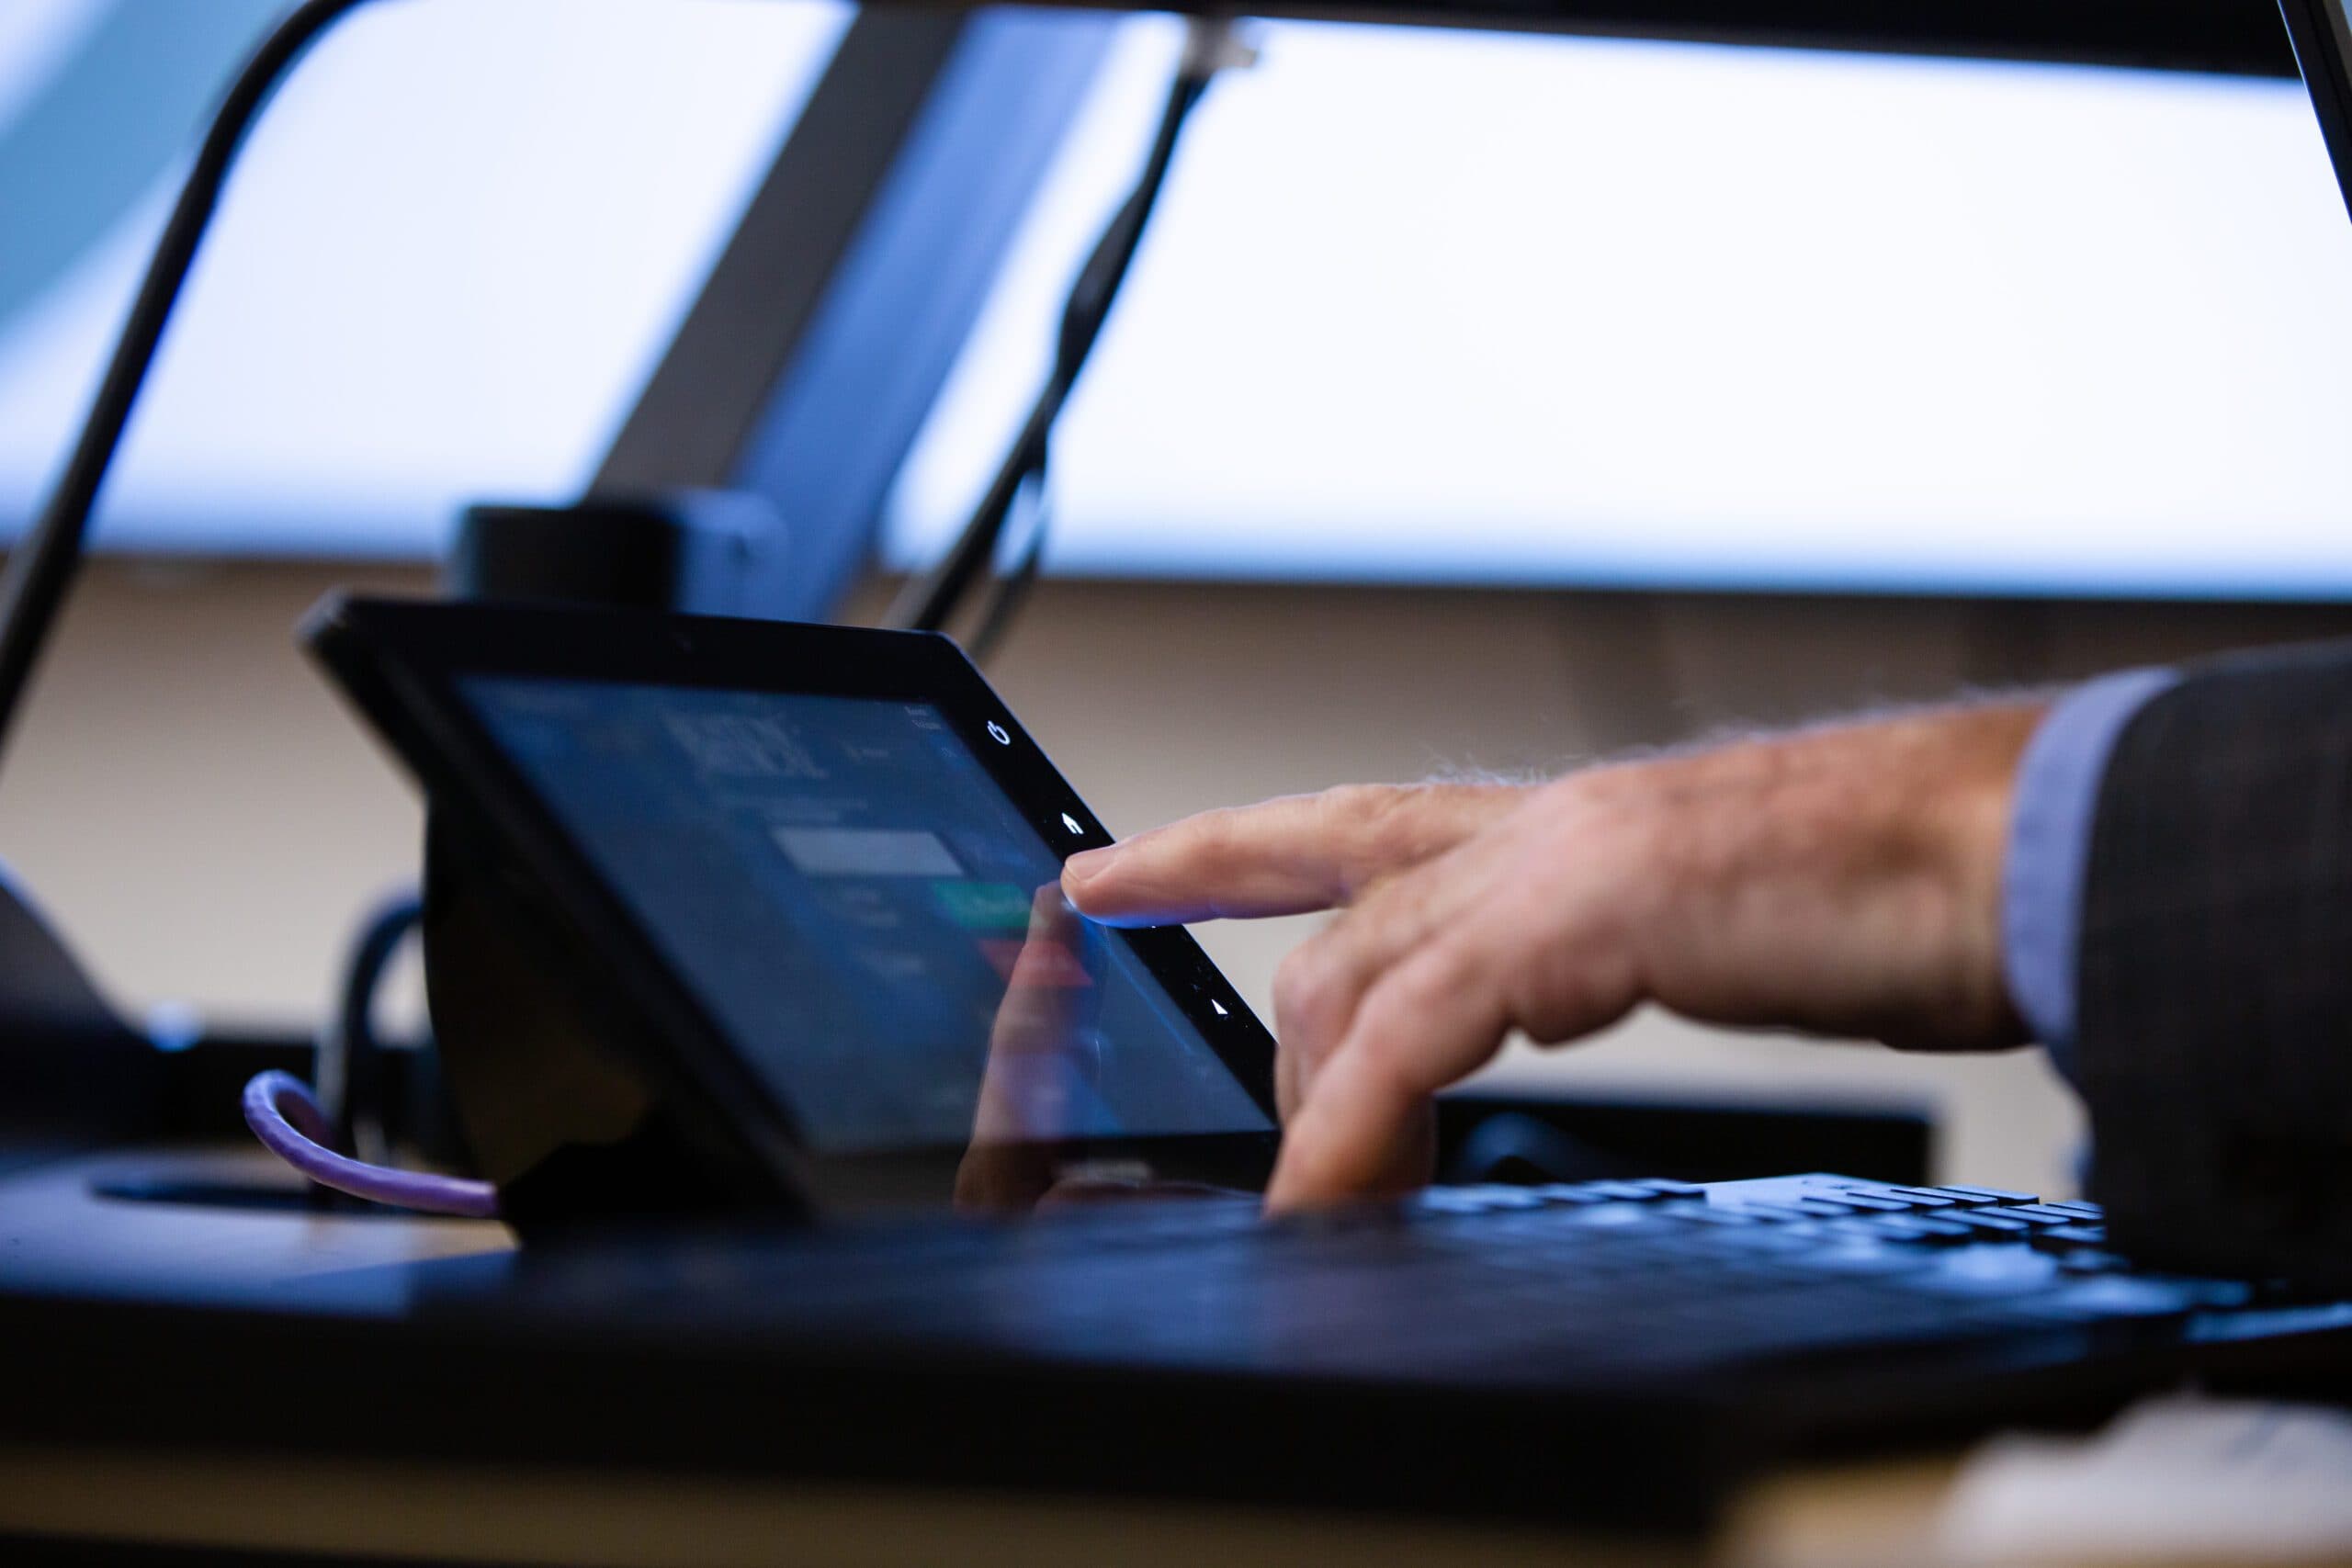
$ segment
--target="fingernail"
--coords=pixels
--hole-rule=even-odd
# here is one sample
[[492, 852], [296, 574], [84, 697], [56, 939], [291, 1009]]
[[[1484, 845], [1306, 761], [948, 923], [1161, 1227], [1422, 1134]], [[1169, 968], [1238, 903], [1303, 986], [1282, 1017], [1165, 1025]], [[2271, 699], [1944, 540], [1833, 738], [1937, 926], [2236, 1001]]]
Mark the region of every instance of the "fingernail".
[[1066, 882], [1083, 883], [1097, 875], [1107, 864], [1111, 858], [1111, 850], [1099, 848], [1081, 852], [1071, 856], [1064, 863], [1063, 874]]

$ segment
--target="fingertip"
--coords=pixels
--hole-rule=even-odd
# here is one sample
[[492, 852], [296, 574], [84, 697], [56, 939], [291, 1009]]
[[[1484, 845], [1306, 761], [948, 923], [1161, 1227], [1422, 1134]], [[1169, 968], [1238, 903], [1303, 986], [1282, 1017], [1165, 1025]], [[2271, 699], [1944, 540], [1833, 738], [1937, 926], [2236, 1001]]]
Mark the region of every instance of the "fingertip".
[[1411, 1131], [1415, 1100], [1386, 1084], [1356, 1056], [1336, 1056], [1306, 1089], [1302, 1106], [1285, 1130], [1267, 1196], [1267, 1213], [1282, 1213], [1404, 1191], [1427, 1181], [1429, 1172], [1408, 1175], [1405, 1168], [1427, 1163]]
[[1168, 913], [1139, 897], [1134, 875], [1120, 876], [1125, 845], [1084, 851], [1064, 862], [1061, 883], [1064, 895], [1078, 913], [1100, 924], [1120, 927], [1137, 927], [1164, 923]]
[[1262, 1213], [1269, 1217], [1278, 1217], [1313, 1208], [1315, 1204], [1301, 1190], [1286, 1155], [1279, 1158], [1264, 1196]]
[[1269, 1215], [1290, 1213], [1324, 1206], [1345, 1195], [1344, 1190], [1333, 1190], [1321, 1175], [1328, 1166], [1325, 1150], [1326, 1131], [1315, 1102], [1309, 1099], [1290, 1120], [1283, 1133], [1273, 1172], [1268, 1185], [1264, 1208]]
[[1287, 1139], [1283, 1154], [1279, 1157], [1266, 1191], [1262, 1213], [1271, 1217], [1312, 1212], [1359, 1201], [1373, 1190], [1332, 1183], [1323, 1172], [1326, 1164], [1318, 1155], [1293, 1157]]
[[1065, 861], [1061, 871], [1060, 885], [1065, 897], [1081, 912], [1090, 912], [1090, 892], [1114, 858], [1113, 850], [1105, 847], [1080, 852]]
[[1329, 865], [1328, 854], [1310, 830], [1303, 840], [1295, 819], [1302, 808], [1297, 801], [1280, 801], [1258, 807], [1207, 812], [1136, 836], [1119, 844], [1076, 853], [1064, 863], [1063, 885], [1076, 908], [1098, 923], [1129, 927], [1184, 924], [1202, 919], [1289, 914], [1328, 908], [1338, 900], [1342, 884]]

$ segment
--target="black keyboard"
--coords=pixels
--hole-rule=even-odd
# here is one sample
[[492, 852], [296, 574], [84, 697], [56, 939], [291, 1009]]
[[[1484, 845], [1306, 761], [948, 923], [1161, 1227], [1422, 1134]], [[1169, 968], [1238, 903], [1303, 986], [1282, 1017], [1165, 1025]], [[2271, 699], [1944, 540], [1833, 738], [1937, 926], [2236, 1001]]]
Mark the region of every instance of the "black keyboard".
[[285, 1387], [329, 1387], [367, 1419], [305, 1427], [300, 1440], [401, 1457], [722, 1470], [728, 1473], [1158, 1495], [1555, 1518], [1630, 1531], [1700, 1529], [1747, 1472], [1795, 1451], [1955, 1437], [2032, 1420], [2095, 1421], [2144, 1391], [2195, 1378], [2310, 1393], [2352, 1368], [2352, 1303], [2298, 1300], [2259, 1282], [2159, 1275], [2111, 1253], [2096, 1207], [1975, 1187], [1899, 1187], [1815, 1176], [1695, 1187], [1667, 1180], [1433, 1190], [1406, 1201], [1263, 1222], [1251, 1199], [1121, 1202], [1019, 1222], [948, 1221], [606, 1237], [399, 1268], [338, 1270], [158, 1314], [151, 1303], [0, 1295], [12, 1394], [0, 1426], [16, 1443], [85, 1438], [87, 1424], [278, 1454], [288, 1438], [282, 1402], [251, 1398], [254, 1366]]
[[1408, 1379], [1611, 1382], [1785, 1359], [2045, 1330], [2128, 1325], [2178, 1334], [2189, 1322], [2255, 1314], [2280, 1303], [2256, 1283], [2145, 1273], [2109, 1252], [2096, 1206], [1971, 1186], [1901, 1187], [1814, 1176], [1699, 1187], [1668, 1179], [1432, 1190], [1407, 1201], [1265, 1223], [1251, 1201], [1134, 1202], [1045, 1222], [825, 1233], [769, 1247], [630, 1248], [541, 1276], [555, 1295], [642, 1329], [921, 1343], [1125, 1365]]

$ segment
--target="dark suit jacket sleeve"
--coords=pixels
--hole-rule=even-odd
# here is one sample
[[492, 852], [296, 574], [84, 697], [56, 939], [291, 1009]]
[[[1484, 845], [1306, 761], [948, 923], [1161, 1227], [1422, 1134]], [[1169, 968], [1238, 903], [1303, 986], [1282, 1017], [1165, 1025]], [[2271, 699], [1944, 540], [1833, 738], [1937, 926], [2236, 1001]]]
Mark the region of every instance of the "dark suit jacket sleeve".
[[2109, 761], [2092, 828], [2077, 970], [2078, 1027], [2074, 1069], [2092, 1117], [2093, 1195], [2108, 1206], [2113, 1244], [2157, 1264], [2190, 1270], [2299, 1277], [2352, 1286], [2352, 643], [2243, 657], [2205, 666], [2146, 705], [2124, 729]]

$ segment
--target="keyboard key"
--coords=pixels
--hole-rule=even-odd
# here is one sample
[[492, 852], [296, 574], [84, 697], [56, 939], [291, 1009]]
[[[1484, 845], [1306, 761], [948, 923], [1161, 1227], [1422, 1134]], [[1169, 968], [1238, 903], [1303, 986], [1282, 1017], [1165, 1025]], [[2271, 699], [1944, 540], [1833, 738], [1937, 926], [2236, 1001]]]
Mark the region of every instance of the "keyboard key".
[[1932, 1201], [1942, 1205], [1958, 1206], [1990, 1205], [2002, 1201], [1990, 1196], [1982, 1196], [1935, 1188], [1905, 1188], [1893, 1189], [1896, 1194]]
[[2049, 1241], [2096, 1247], [2104, 1245], [2108, 1236], [2104, 1225], [2083, 1224], [2053, 1228], [2041, 1232], [2041, 1237]]
[[1943, 1184], [1930, 1190], [1936, 1192], [1963, 1198], [1973, 1198], [1997, 1203], [2030, 1203], [2038, 1201], [2037, 1194], [1962, 1184]]
[[1874, 1234], [1898, 1237], [1905, 1240], [1937, 1243], [1970, 1239], [1976, 1234], [1966, 1226], [1927, 1215], [1874, 1215], [1854, 1223]]
[[1704, 1197], [1706, 1189], [1696, 1184], [1665, 1179], [1646, 1179], [1639, 1184], [1668, 1197]]
[[1908, 1212], [1915, 1204], [1898, 1198], [1883, 1197], [1849, 1189], [1836, 1189], [1809, 1193], [1808, 1197], [1837, 1202], [1851, 1208], [1885, 1213]]
[[1746, 1203], [1739, 1205], [1742, 1212], [1773, 1219], [1790, 1220], [1802, 1218], [1830, 1219], [1854, 1216], [1860, 1212], [1859, 1208], [1839, 1203], [1833, 1200], [1803, 1197], [1784, 1199], [1762, 1203]]
[[1999, 1205], [1976, 1209], [1970, 1212], [1978, 1216], [1987, 1216], [2017, 1220], [2038, 1227], [2073, 1224], [2073, 1216], [2043, 1214], [2032, 1212], [2038, 1205]]
[[2086, 1217], [2069, 1209], [2047, 1203], [2034, 1203], [2002, 1206], [1996, 1212], [2019, 1215], [2042, 1224], [2062, 1224], [2078, 1223]]
[[1541, 1196], [1549, 1204], [1589, 1204], [1612, 1201], [1604, 1195], [1590, 1190], [1588, 1186], [1581, 1184], [1556, 1183], [1534, 1186], [1526, 1190]]
[[1886, 1201], [1900, 1202], [1912, 1210], [1930, 1210], [1951, 1206], [1956, 1200], [1921, 1189], [1871, 1185], [1847, 1189], [1843, 1190]]
[[1657, 1190], [1651, 1183], [1623, 1180], [1605, 1180], [1580, 1184], [1585, 1191], [1603, 1198], [1627, 1201], [1650, 1201], [1663, 1199], [1670, 1194]]
[[1952, 1221], [1977, 1231], [1997, 1235], [2020, 1236], [2030, 1233], [2035, 1228], [2029, 1221], [1978, 1210], [1962, 1209], [1951, 1215]]

